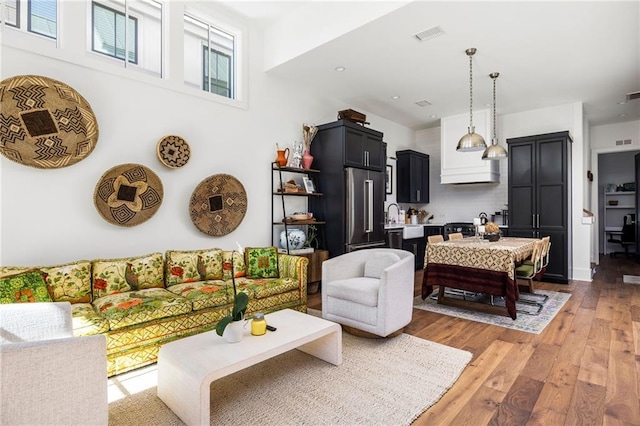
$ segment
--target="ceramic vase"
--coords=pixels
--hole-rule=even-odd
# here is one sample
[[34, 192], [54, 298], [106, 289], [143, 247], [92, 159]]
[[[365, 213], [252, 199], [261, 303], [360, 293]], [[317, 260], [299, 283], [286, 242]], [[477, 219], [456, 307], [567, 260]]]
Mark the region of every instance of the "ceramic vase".
[[239, 321], [233, 321], [226, 326], [223, 333], [223, 338], [229, 343], [234, 343], [239, 342], [243, 339], [244, 331], [245, 320]]
[[310, 169], [314, 158], [310, 153], [309, 150], [305, 150], [302, 157], [302, 167], [305, 169]]
[[296, 228], [288, 228], [288, 232], [282, 231], [280, 235], [280, 247], [286, 249], [287, 247], [287, 233], [288, 235], [288, 245], [289, 249], [298, 249], [303, 248], [306, 241], [306, 236], [305, 232], [300, 229]]
[[284, 149], [286, 150], [277, 150], [277, 156], [275, 160], [279, 167], [285, 167], [287, 164], [289, 156], [289, 148]]

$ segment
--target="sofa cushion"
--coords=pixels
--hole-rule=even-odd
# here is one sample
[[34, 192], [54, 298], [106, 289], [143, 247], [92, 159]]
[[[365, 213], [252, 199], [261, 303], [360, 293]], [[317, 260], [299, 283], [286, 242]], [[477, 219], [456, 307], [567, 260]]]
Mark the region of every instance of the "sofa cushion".
[[243, 291], [249, 295], [250, 299], [260, 299], [287, 292], [293, 290], [299, 289], [299, 281], [292, 278], [275, 278], [253, 279], [243, 277], [236, 279], [236, 288], [241, 291]]
[[191, 312], [192, 306], [190, 301], [165, 289], [153, 288], [121, 293], [112, 294], [99, 298], [93, 302], [93, 305], [108, 322], [110, 330], [116, 330], [125, 327], [150, 321]]
[[211, 280], [219, 280], [223, 278], [222, 267], [222, 249], [211, 249], [184, 251], [178, 251], [174, 250], [166, 252], [166, 275], [167, 287], [179, 284], [193, 282]]
[[43, 276], [43, 272], [39, 270], [31, 270], [13, 275], [6, 276], [0, 279], [0, 303], [17, 303], [40, 302], [53, 302]]
[[332, 281], [322, 290], [327, 292], [327, 296], [352, 302], [363, 305], [375, 307], [378, 303], [378, 292], [380, 280], [375, 278], [363, 277], [357, 277], [348, 279]]
[[215, 281], [206, 281], [178, 284], [168, 287], [167, 290], [183, 297], [191, 301], [194, 311], [217, 306], [223, 306], [231, 303], [232, 299], [233, 289], [231, 285], [219, 280]]
[[164, 288], [163, 265], [163, 257], [162, 253], [154, 253], [145, 256], [124, 258], [94, 260], [92, 263], [93, 271], [92, 276], [93, 294], [94, 300], [112, 294], [121, 293], [134, 290], [153, 288]]
[[98, 313], [91, 303], [76, 303], [72, 305], [72, 316], [73, 332], [74, 336], [82, 336], [100, 334], [109, 331], [109, 322]]
[[274, 247], [261, 247], [253, 248], [249, 247], [245, 249], [245, 260], [248, 278], [276, 278], [279, 276], [278, 272], [277, 249]]
[[235, 278], [242, 277], [246, 276], [246, 268], [244, 256], [244, 253], [236, 251], [223, 251], [223, 280], [226, 281], [231, 280], [231, 258], [233, 252], [233, 270]]
[[364, 270], [364, 276], [371, 278], [380, 278], [384, 270], [390, 266], [400, 261], [400, 257], [397, 254], [389, 252], [378, 252], [368, 257], [365, 263]]
[[45, 273], [45, 281], [49, 289], [51, 297], [54, 302], [59, 302], [82, 303], [91, 301], [91, 262], [84, 260], [58, 265], [34, 267], [26, 267], [14, 266], [0, 267], [0, 276], [3, 276], [33, 269], [39, 269]]

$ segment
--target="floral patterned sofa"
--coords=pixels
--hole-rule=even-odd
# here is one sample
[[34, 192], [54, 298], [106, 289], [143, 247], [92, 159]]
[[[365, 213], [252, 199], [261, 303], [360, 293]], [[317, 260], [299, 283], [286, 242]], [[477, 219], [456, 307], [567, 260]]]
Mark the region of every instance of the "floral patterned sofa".
[[279, 254], [274, 246], [261, 248], [246, 248], [243, 253], [215, 248], [189, 251], [170, 251], [129, 258], [84, 260], [62, 265], [38, 267], [0, 266], [0, 303], [66, 301], [72, 304], [74, 336], [104, 334], [107, 338], [108, 376], [115, 375], [156, 362], [159, 349], [162, 344], [183, 337], [214, 329], [218, 321], [228, 314], [232, 301], [233, 290], [232, 271], [237, 289], [249, 295], [248, 315], [258, 312], [266, 313], [287, 308], [307, 312], [307, 259], [303, 257]]

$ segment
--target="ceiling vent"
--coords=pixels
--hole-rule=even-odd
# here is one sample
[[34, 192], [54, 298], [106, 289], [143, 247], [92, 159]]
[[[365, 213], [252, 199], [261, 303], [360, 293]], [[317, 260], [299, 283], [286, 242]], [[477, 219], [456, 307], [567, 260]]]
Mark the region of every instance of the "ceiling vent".
[[423, 41], [440, 36], [446, 33], [438, 26], [420, 32], [414, 35], [415, 38], [420, 41]]
[[631, 139], [626, 139], [624, 140], [618, 140], [614, 143], [616, 143], [616, 146], [629, 145], [633, 144]]
[[415, 104], [421, 107], [426, 107], [432, 105], [429, 101], [425, 100], [423, 100], [415, 102]]
[[640, 91], [636, 91], [638, 92], [632, 92], [627, 94], [626, 96], [626, 100], [629, 101], [633, 100], [638, 99], [640, 98]]

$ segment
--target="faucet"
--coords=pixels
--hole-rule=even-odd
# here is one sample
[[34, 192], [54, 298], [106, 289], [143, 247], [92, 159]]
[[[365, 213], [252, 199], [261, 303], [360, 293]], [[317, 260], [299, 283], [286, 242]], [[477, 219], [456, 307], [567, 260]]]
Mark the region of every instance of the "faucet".
[[397, 203], [390, 203], [388, 206], [386, 211], [387, 223], [392, 223], [389, 215], [389, 211], [390, 207], [395, 206], [397, 210], [396, 218], [399, 213], [400, 209]]

